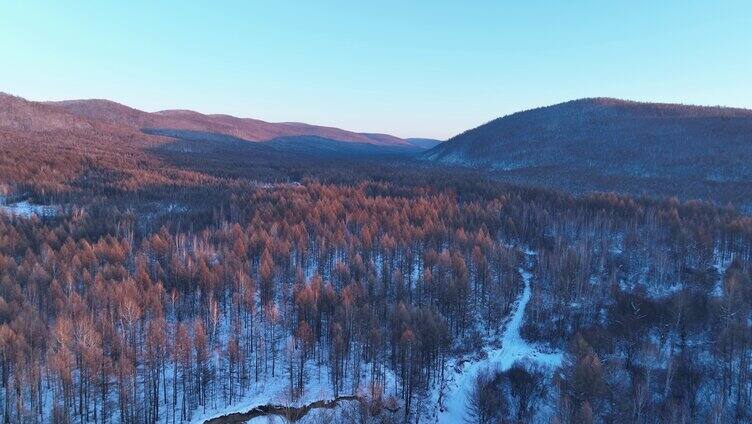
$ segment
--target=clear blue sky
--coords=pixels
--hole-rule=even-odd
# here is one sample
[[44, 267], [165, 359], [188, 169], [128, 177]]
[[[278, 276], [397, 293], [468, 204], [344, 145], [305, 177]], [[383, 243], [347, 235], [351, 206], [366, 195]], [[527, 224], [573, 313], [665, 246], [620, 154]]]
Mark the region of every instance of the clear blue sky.
[[493, 118], [522, 109], [583, 97], [608, 96], [638, 100], [752, 107], [752, 1], [562, 1], [558, 2], [444, 1], [351, 1], [185, 2], [44, 2], [0, 0], [0, 90], [32, 99], [106, 98], [150, 111], [171, 108], [187, 108], [209, 113], [225, 113], [274, 121], [298, 121], [407, 136], [445, 138]]

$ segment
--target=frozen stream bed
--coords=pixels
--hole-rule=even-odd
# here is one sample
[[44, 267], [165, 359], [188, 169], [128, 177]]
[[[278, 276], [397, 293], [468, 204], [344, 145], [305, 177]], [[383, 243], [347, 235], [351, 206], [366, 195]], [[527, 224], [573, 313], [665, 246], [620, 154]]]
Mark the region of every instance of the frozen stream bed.
[[552, 353], [543, 352], [536, 346], [525, 341], [519, 333], [524, 320], [525, 309], [531, 297], [531, 273], [524, 269], [520, 269], [524, 284], [524, 288], [522, 294], [516, 303], [514, 311], [502, 335], [500, 348], [486, 350], [485, 358], [475, 361], [465, 362], [444, 389], [443, 397], [437, 417], [437, 422], [443, 424], [461, 423], [465, 421], [465, 414], [468, 396], [472, 389], [475, 379], [479, 372], [486, 370], [507, 371], [517, 360], [540, 365], [548, 369], [552, 370], [560, 366], [563, 358], [562, 353], [558, 352]]

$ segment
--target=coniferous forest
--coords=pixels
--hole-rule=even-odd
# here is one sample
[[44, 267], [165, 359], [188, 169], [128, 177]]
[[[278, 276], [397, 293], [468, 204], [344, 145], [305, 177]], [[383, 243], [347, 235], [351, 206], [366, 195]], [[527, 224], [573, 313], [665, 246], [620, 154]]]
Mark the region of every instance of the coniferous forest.
[[[709, 203], [604, 194], [574, 196], [550, 190], [511, 186], [469, 171], [421, 167], [404, 158], [352, 159], [333, 162], [267, 162], [277, 170], [266, 181], [249, 168], [212, 167], [222, 158], [205, 155], [197, 162], [163, 152], [147, 158], [165, 166], [128, 169], [128, 154], [116, 165], [80, 153], [85, 176], [30, 174], [6, 164], [5, 203], [45, 204], [49, 213], [0, 215], [0, 357], [2, 422], [10, 423], [180, 423], [222, 417], [252, 404], [307, 405], [315, 401], [342, 399], [341, 405], [307, 418], [320, 422], [545, 422], [566, 423], [609, 422], [748, 422], [751, 418], [750, 335], [752, 219]], [[49, 161], [41, 154], [25, 164], [31, 172]], [[57, 168], [76, 171], [76, 163]]]

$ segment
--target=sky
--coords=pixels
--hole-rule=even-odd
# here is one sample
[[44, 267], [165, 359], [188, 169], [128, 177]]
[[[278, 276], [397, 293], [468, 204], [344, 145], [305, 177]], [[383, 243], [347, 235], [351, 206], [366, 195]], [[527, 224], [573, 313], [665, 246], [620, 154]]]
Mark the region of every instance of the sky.
[[748, 0], [714, 1], [481, 1], [315, 1], [171, 2], [167, 1], [79, 2], [0, 1], [0, 90], [34, 100], [105, 98], [148, 111], [179, 108], [275, 121], [296, 121], [335, 126], [356, 131], [389, 133], [404, 137], [446, 138], [502, 115], [577, 98], [603, 96], [639, 100], [752, 108], [752, 2]]

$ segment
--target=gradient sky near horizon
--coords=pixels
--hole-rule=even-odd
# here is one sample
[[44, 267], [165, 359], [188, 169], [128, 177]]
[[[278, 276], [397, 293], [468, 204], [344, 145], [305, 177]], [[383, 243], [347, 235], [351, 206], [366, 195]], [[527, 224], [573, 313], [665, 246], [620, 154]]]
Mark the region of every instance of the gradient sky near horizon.
[[351, 130], [392, 133], [399, 136], [445, 138], [507, 113], [582, 97], [608, 96], [635, 100], [752, 107], [752, 3], [748, 0], [716, 1], [545, 1], [508, 2], [496, 1], [297, 1], [197, 2], [135, 1], [119, 2], [0, 1], [0, 90], [36, 101], [81, 98], [107, 98], [147, 111], [181, 108], [275, 121], [296, 121], [336, 126]]

